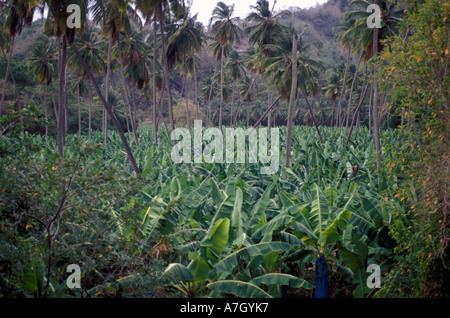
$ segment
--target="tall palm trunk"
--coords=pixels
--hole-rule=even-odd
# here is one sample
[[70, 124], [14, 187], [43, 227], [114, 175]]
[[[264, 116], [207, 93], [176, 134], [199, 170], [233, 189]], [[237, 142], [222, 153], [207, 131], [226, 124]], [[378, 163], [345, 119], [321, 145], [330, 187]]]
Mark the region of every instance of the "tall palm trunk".
[[[108, 102], [109, 102], [109, 83], [111, 71], [111, 52], [113, 43], [113, 39], [114, 38], [110, 37], [108, 45], [107, 58], [107, 66], [105, 84], [105, 97]], [[104, 128], [103, 126], [104, 132], [104, 144], [106, 147], [107, 143], [108, 119], [107, 114], [105, 108], [103, 111], [103, 118], [104, 116], [103, 122]]]
[[80, 54], [76, 47], [72, 42], [71, 46], [79, 61], [80, 61], [89, 77], [92, 81], [95, 89], [111, 120], [120, 137], [126, 151], [128, 160], [129, 160], [136, 174], [140, 177], [140, 173], [141, 174], [130, 148], [123, 131], [120, 125], [109, 104], [105, 99], [98, 85], [92, 72]]
[[172, 132], [175, 128], [174, 124], [173, 111], [173, 104], [171, 88], [169, 76], [169, 70], [166, 53], [166, 45], [164, 33], [164, 26], [163, 15], [164, 13], [162, 5], [162, 0], [159, 3], [159, 20], [161, 36], [162, 54], [164, 66], [164, 76], [165, 86], [167, 91], [168, 97], [169, 118]]
[[[68, 92], [67, 86], [68, 88], [68, 82], [67, 77], [68, 79], [67, 72], [67, 67], [65, 67], [65, 72], [64, 95], [64, 137], [68, 132]], [[64, 146], [65, 144], [65, 137], [64, 139]]]
[[196, 68], [196, 58], [194, 50], [192, 53], [193, 57], [193, 63], [194, 79], [195, 91], [196, 109], [196, 118], [198, 121], [199, 117], [199, 108], [198, 89], [197, 73]]
[[43, 97], [43, 103], [45, 118], [46, 122], [45, 129], [45, 136], [48, 136], [48, 113], [46, 101], [46, 95], [45, 84], [42, 85]]
[[11, 62], [14, 45], [15, 36], [11, 37], [11, 42], [9, 54], [7, 62], [7, 64], [4, 82], [3, 85], [2, 94], [0, 104], [0, 117], [2, 114], [4, 103], [6, 92], [6, 88], [8, 77], [10, 70], [10, 64]]
[[92, 100], [91, 85], [91, 81], [89, 78], [88, 91], [89, 100], [88, 117], [88, 136], [89, 142], [91, 141], [92, 127], [91, 125], [92, 119], [91, 104]]
[[157, 20], [155, 15], [154, 19], [153, 34], [153, 42], [154, 46], [153, 55], [153, 63], [152, 68], [153, 68], [152, 72], [153, 80], [153, 86], [152, 88], [153, 92], [152, 96], [153, 100], [153, 115], [154, 133], [154, 137], [156, 146], [158, 146], [158, 122], [156, 119], [156, 104], [157, 100], [156, 95], [156, 62], [157, 42], [156, 38], [157, 30]]
[[361, 96], [358, 104], [354, 114], [353, 115], [352, 121], [350, 126], [346, 142], [346, 146], [348, 145], [352, 132], [355, 122], [355, 120], [358, 115], [361, 108], [363, 102], [365, 98], [368, 88], [370, 85], [370, 83], [368, 82], [365, 87], [363, 92]]
[[80, 85], [80, 81], [78, 81], [77, 99], [78, 103], [78, 135], [81, 136], [81, 109], [80, 92], [81, 88]]
[[[377, 67], [378, 66], [374, 65], [373, 70], [373, 109], [374, 131], [374, 141], [377, 159], [377, 172], [380, 169], [381, 153], [380, 128], [379, 113], [379, 96], [377, 78], [376, 79], [377, 71]], [[378, 29], [374, 27], [373, 32], [373, 56], [377, 56], [378, 52]], [[376, 5], [378, 4], [378, 0], [375, 0], [374, 3]]]
[[189, 111], [189, 104], [188, 93], [187, 84], [188, 86], [187, 79], [187, 70], [185, 66], [185, 103], [186, 117], [187, 127], [189, 131], [190, 129]]
[[351, 55], [350, 50], [351, 50], [349, 47], [348, 51], [348, 55], [345, 69], [344, 74], [343, 80], [341, 88], [341, 91], [338, 102], [338, 106], [336, 120], [336, 126], [338, 127], [340, 126], [341, 118], [341, 104], [343, 96], [344, 95], [346, 78], [349, 65], [349, 63]]
[[65, 35], [62, 38], [61, 54], [59, 57], [59, 100], [59, 104], [58, 117], [59, 117], [57, 133], [57, 138], [58, 152], [61, 157], [63, 154], [63, 150], [65, 142], [65, 96], [64, 92], [65, 84], [65, 73], [67, 46], [67, 39]]
[[321, 144], [323, 144], [323, 140], [314, 115], [313, 110], [311, 106], [307, 97], [306, 93], [303, 93], [303, 96], [307, 104], [309, 111], [311, 119], [316, 130], [318, 134]]
[[219, 128], [221, 132], [222, 130], [222, 122], [223, 104], [223, 69], [224, 51], [224, 45], [222, 45], [221, 50], [221, 66], [220, 85], [220, 99], [219, 118]]
[[131, 128], [132, 131], [134, 136], [136, 147], [140, 148], [139, 147], [139, 146], [136, 129], [136, 124], [134, 118], [133, 120], [133, 115], [132, 106], [128, 90], [128, 87], [126, 83], [125, 76], [123, 59], [120, 42], [120, 35], [119, 35], [117, 40], [119, 60], [121, 76], [122, 85], [125, 97], [126, 102], [128, 106], [129, 116], [130, 116]]
[[347, 134], [349, 122], [351, 109], [353, 93], [354, 87], [356, 80], [358, 72], [358, 68], [360, 64], [363, 54], [364, 51], [362, 51], [359, 58], [352, 81], [351, 87], [350, 89], [350, 93], [347, 111], [346, 118], [345, 127], [346, 125], [346, 132]]
[[291, 154], [292, 132], [292, 128], [293, 110], [296, 102], [297, 84], [297, 40], [294, 33], [293, 37], [292, 50], [292, 73], [291, 89], [289, 101], [288, 112], [287, 124], [286, 143], [286, 154], [285, 167], [288, 168], [290, 164]]

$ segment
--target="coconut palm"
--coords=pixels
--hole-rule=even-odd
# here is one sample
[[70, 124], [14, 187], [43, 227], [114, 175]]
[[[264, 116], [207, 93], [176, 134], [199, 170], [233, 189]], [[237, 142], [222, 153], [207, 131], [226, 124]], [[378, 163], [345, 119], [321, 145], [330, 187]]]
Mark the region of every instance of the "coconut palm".
[[[94, 88], [97, 93], [113, 124], [118, 133], [126, 152], [128, 160], [129, 160], [137, 176], [140, 176], [140, 172], [121, 126], [110, 105], [102, 93], [94, 75], [89, 66], [83, 58], [77, 47], [73, 42], [75, 35], [74, 30], [66, 28], [66, 22], [68, 17], [63, 15], [63, 9], [68, 8], [60, 1], [49, 1], [50, 7], [50, 12], [54, 12], [51, 14], [56, 17], [55, 24], [60, 35], [64, 35], [66, 39], [66, 44], [69, 44], [80, 64], [93, 84]], [[82, 27], [78, 30], [82, 32], [84, 28], [86, 14], [85, 13], [86, 6], [84, 6], [85, 2], [80, 0], [81, 16], [81, 21]]]
[[[36, 42], [32, 45], [31, 50], [31, 57], [28, 59], [30, 64], [30, 69], [33, 73], [37, 75], [39, 83], [42, 83], [44, 99], [44, 107], [45, 119], [48, 120], [48, 113], [45, 98], [46, 94], [45, 87], [51, 85], [57, 68], [57, 61], [55, 56], [56, 50], [54, 42], [44, 35], [41, 35]], [[46, 125], [45, 130], [45, 135], [48, 136], [48, 125]]]
[[219, 120], [219, 128], [222, 132], [222, 119], [224, 95], [223, 91], [224, 69], [225, 47], [228, 45], [232, 46], [235, 42], [239, 44], [242, 31], [236, 22], [240, 19], [237, 17], [233, 17], [234, 11], [234, 4], [229, 6], [222, 2], [218, 2], [212, 13], [212, 15], [209, 22], [212, 33], [216, 42], [221, 47], [220, 56], [216, 53], [216, 58], [221, 61], [220, 75], [221, 73], [220, 84], [220, 97]]
[[[191, 17], [187, 16], [190, 12], [186, 11], [183, 24], [172, 34], [168, 40], [167, 51], [167, 59], [169, 67], [173, 67], [176, 62], [182, 64], [181, 73], [185, 78], [186, 115], [188, 128], [190, 128], [188, 105], [187, 80], [188, 75], [196, 80], [196, 66], [198, 63], [195, 53], [203, 47], [203, 43], [205, 36], [202, 29], [202, 25], [196, 21], [197, 15]], [[198, 90], [197, 85], [195, 85], [197, 104], [197, 112], [196, 116], [198, 119]]]
[[0, 115], [1, 117], [6, 91], [6, 86], [8, 79], [10, 71], [10, 66], [14, 47], [14, 43], [15, 39], [21, 32], [24, 26], [28, 26], [32, 24], [34, 12], [38, 5], [38, 0], [10, 0], [6, 2], [6, 11], [8, 15], [5, 22], [5, 28], [9, 28], [10, 41], [9, 52], [6, 69], [4, 82], [3, 83], [2, 93], [0, 103]]
[[[277, 18], [283, 15], [290, 15], [291, 11], [285, 10], [281, 11], [276, 14], [269, 8], [269, 2], [266, 0], [257, 0], [256, 5], [250, 7], [253, 11], [245, 19], [252, 24], [246, 28], [246, 33], [249, 34], [249, 44], [252, 45], [264, 46], [267, 44], [275, 44], [277, 35], [283, 31], [283, 27]], [[263, 55], [270, 55], [270, 47], [265, 46], [263, 50]]]
[[337, 96], [339, 96], [341, 92], [340, 85], [340, 78], [338, 73], [334, 72], [332, 72], [327, 81], [327, 85], [322, 88], [324, 92], [325, 96], [329, 96], [332, 101], [335, 101]]
[[[167, 60], [166, 47], [166, 33], [164, 29], [164, 16], [169, 8], [169, 4], [167, 0], [137, 0], [136, 3], [138, 9], [144, 17], [146, 23], [148, 23], [153, 19], [155, 24], [153, 25], [155, 26], [159, 24], [160, 29], [161, 47], [161, 56], [163, 61], [164, 81], [164, 85], [168, 95], [168, 108], [170, 125], [172, 130], [176, 129], [174, 125], [173, 110], [173, 103], [170, 80], [169, 77], [169, 65]], [[177, 2], [172, 0], [171, 4], [177, 6]]]
[[70, 28], [67, 22], [71, 13], [67, 12], [68, 4], [76, 4], [80, 9], [80, 17], [83, 26], [87, 13], [87, 0], [78, 0], [74, 1], [68, 0], [46, 0], [45, 2], [49, 8], [49, 12], [44, 27], [45, 31], [56, 36], [59, 44], [58, 68], [59, 78], [59, 89], [58, 102], [59, 106], [58, 117], [57, 142], [59, 155], [62, 156], [65, 142], [65, 119], [66, 95], [65, 91], [66, 85], [66, 73], [67, 51], [67, 46], [73, 44], [76, 32], [81, 34], [83, 31], [83, 27], [79, 28]]
[[[104, 61], [102, 57], [103, 53], [99, 48], [100, 40], [98, 34], [96, 33], [92, 24], [88, 24], [83, 33], [83, 35], [75, 40], [75, 44], [78, 48], [79, 52], [86, 63], [90, 68], [94, 75], [98, 75], [104, 68]], [[89, 141], [91, 140], [92, 126], [92, 102], [91, 81], [87, 73], [83, 68], [76, 56], [71, 51], [68, 58], [68, 64], [73, 69], [82, 80], [88, 80], [88, 97], [89, 101], [88, 118], [88, 135]]]
[[[396, 1], [382, 0], [352, 0], [351, 5], [355, 7], [355, 10], [346, 13], [346, 19], [355, 21], [341, 34], [341, 41], [351, 43], [355, 50], [362, 50], [365, 61], [379, 54], [384, 48], [383, 40], [390, 36], [396, 34], [402, 17], [404, 13], [404, 9], [398, 5]], [[374, 140], [377, 156], [377, 165], [379, 166], [381, 158], [380, 125], [378, 87], [376, 77], [376, 66], [373, 67], [373, 106], [374, 134]], [[367, 11], [367, 7], [372, 4], [378, 5], [380, 9], [381, 28], [371, 28], [367, 27], [367, 22], [369, 17], [372, 13]]]

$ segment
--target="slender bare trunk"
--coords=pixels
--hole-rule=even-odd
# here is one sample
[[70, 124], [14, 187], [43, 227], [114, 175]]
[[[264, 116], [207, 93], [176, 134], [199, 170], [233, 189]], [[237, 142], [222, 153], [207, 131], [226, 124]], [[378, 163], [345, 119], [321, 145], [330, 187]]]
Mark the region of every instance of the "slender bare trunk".
[[345, 96], [345, 85], [348, 68], [351, 55], [351, 50], [349, 47], [348, 52], [348, 53], [346, 65], [344, 73], [343, 81], [342, 83], [341, 90], [338, 102], [338, 106], [336, 120], [336, 125], [339, 126], [340, 126], [341, 118], [341, 104], [343, 96], [344, 94]]
[[224, 47], [222, 44], [221, 51], [221, 65], [220, 84], [220, 99], [219, 118], [219, 128], [221, 132], [222, 130], [222, 123], [223, 105], [223, 69], [224, 51]]
[[291, 89], [289, 101], [288, 111], [286, 141], [286, 153], [285, 166], [287, 169], [290, 165], [291, 154], [292, 132], [292, 125], [293, 113], [294, 107], [296, 103], [297, 85], [297, 40], [295, 35], [293, 35], [292, 52], [292, 70], [291, 75], [292, 73]]
[[193, 57], [193, 61], [194, 79], [195, 91], [196, 109], [196, 118], [198, 121], [199, 117], [199, 108], [198, 89], [197, 73], [196, 66], [196, 58], [194, 50], [192, 53]]
[[67, 39], [65, 35], [62, 38], [61, 54], [59, 57], [59, 89], [59, 106], [58, 117], [59, 117], [57, 133], [57, 138], [58, 152], [61, 157], [63, 154], [63, 150], [65, 142], [65, 110], [64, 112], [65, 104], [65, 96], [64, 92], [65, 84], [65, 73], [67, 45]]
[[[377, 172], [380, 168], [381, 158], [381, 149], [380, 132], [379, 109], [379, 96], [377, 78], [376, 79], [377, 71], [377, 67], [378, 66], [374, 65], [373, 70], [373, 87], [374, 91], [373, 98], [373, 108], [374, 130], [374, 140], [377, 159]], [[377, 56], [378, 52], [378, 29], [374, 27], [373, 32], [373, 56]], [[375, 0], [374, 3], [376, 5], [378, 4], [378, 0]]]
[[[109, 102], [109, 84], [111, 72], [111, 52], [113, 44], [113, 40], [112, 35], [109, 40], [108, 46], [107, 59], [107, 68], [105, 82], [105, 97], [108, 102]], [[103, 121], [104, 128], [103, 126], [104, 132], [104, 144], [106, 147], [107, 143], [108, 122], [108, 118], [105, 108], [103, 111], [104, 118]]]
[[[67, 74], [67, 67], [65, 67], [65, 82], [64, 87], [65, 85], [64, 102], [64, 133], [67, 134], [68, 132], [68, 94], [67, 89], [68, 85]], [[64, 146], [65, 144], [65, 137], [64, 139]]]
[[169, 70], [166, 53], [166, 44], [165, 40], [164, 31], [163, 11], [162, 2], [159, 2], [159, 20], [161, 36], [162, 53], [164, 68], [164, 76], [165, 86], [167, 91], [168, 97], [168, 102], [169, 118], [172, 132], [175, 128], [174, 124], [173, 111], [173, 104], [171, 88], [169, 76]]
[[[153, 115], [154, 137], [156, 146], [158, 146], [158, 121], [154, 119], [156, 119], [156, 105], [157, 101], [156, 94], [156, 64], [157, 42], [156, 38], [157, 32], [157, 19], [155, 15], [154, 19], [153, 32], [153, 43], [154, 47], [153, 52], [153, 63], [152, 67], [153, 85], [152, 89], [153, 111]], [[160, 114], [162, 115], [161, 111]]]
[[80, 84], [80, 80], [78, 83], [77, 97], [78, 103], [78, 135], [81, 136], [81, 109], [80, 92], [81, 89]]
[[357, 115], [359, 112], [365, 98], [368, 88], [370, 85], [369, 81], [366, 85], [364, 90], [361, 96], [358, 104], [354, 114], [352, 120], [348, 134], [345, 146], [347, 146], [349, 142], [350, 139]]
[[189, 113], [189, 102], [187, 90], [187, 71], [185, 68], [185, 102], [186, 118], [187, 126], [188, 130], [190, 130]]
[[93, 83], [95, 89], [102, 103], [107, 111], [110, 118], [120, 137], [126, 151], [128, 160], [129, 160], [136, 174], [140, 177], [140, 171], [137, 165], [134, 157], [128, 143], [121, 127], [109, 104], [105, 99], [99, 87], [91, 70], [82, 57], [74, 44], [72, 42], [71, 46], [78, 59], [81, 63], [86, 72]]
[[89, 142], [91, 142], [92, 126], [91, 124], [92, 118], [91, 104], [92, 100], [91, 85], [91, 81], [89, 78], [88, 91], [89, 98], [88, 119], [88, 138]]
[[350, 92], [349, 100], [347, 110], [345, 126], [346, 126], [346, 134], [348, 130], [348, 127], [349, 121], [351, 110], [351, 109], [353, 94], [354, 87], [356, 80], [358, 72], [358, 68], [360, 64], [363, 55], [363, 51], [362, 51], [359, 58], [352, 81]]
[[48, 136], [48, 113], [46, 101], [46, 95], [45, 84], [42, 85], [43, 95], [43, 103], [45, 118], [46, 122], [45, 129], [45, 136]]

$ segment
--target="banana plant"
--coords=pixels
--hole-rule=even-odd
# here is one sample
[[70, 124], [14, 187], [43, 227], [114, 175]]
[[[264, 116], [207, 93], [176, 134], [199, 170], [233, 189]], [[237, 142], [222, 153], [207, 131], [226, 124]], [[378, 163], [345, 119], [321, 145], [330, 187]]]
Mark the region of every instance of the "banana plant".
[[327, 196], [323, 193], [317, 184], [312, 187], [313, 199], [310, 204], [310, 209], [303, 208], [297, 216], [297, 218], [302, 226], [296, 229], [304, 235], [301, 239], [312, 252], [316, 258], [315, 269], [315, 288], [314, 297], [319, 298], [327, 297], [328, 283], [328, 267], [327, 263], [328, 259], [335, 260], [335, 257], [330, 253], [329, 248], [339, 243], [342, 233], [350, 219], [352, 214], [348, 209], [354, 197], [350, 197], [343, 207], [338, 208], [332, 205], [335, 194], [334, 190], [330, 189], [326, 192]]

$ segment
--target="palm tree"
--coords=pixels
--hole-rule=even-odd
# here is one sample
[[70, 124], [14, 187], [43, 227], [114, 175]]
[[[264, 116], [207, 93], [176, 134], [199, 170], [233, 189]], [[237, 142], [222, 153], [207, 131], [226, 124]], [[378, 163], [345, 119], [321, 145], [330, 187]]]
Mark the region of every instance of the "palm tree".
[[14, 41], [16, 37], [20, 34], [24, 26], [28, 26], [32, 24], [34, 12], [38, 4], [38, 0], [11, 0], [6, 3], [8, 15], [6, 21], [6, 26], [9, 30], [10, 40], [9, 52], [6, 69], [4, 82], [3, 83], [2, 93], [0, 103], [0, 117], [3, 109], [6, 91], [6, 86], [8, 78], [10, 71], [10, 67], [14, 46]]
[[[195, 52], [199, 51], [203, 46], [203, 41], [205, 36], [202, 29], [202, 25], [196, 21], [197, 15], [191, 17], [187, 16], [190, 12], [186, 11], [183, 24], [172, 34], [168, 40], [167, 51], [167, 59], [169, 67], [172, 68], [176, 62], [182, 64], [182, 68], [181, 73], [185, 78], [186, 113], [188, 129], [190, 129], [188, 104], [187, 81], [187, 76], [194, 77], [196, 82], [196, 65], [198, 64]], [[196, 117], [198, 118], [198, 98], [197, 85], [195, 84], [197, 104], [197, 113]]]
[[85, 19], [87, 10], [87, 0], [46, 0], [45, 2], [49, 8], [49, 13], [44, 26], [47, 32], [57, 36], [59, 47], [58, 65], [59, 83], [59, 91], [58, 102], [59, 106], [58, 117], [57, 142], [59, 155], [62, 156], [65, 142], [65, 119], [66, 95], [65, 91], [66, 85], [66, 72], [67, 50], [67, 46], [73, 44], [76, 32], [82, 33], [83, 28], [72, 28], [68, 26], [67, 21], [70, 15], [67, 11], [68, 4], [75, 4], [79, 6], [80, 10], [80, 17], [83, 23]]
[[338, 73], [334, 72], [332, 72], [327, 81], [327, 85], [322, 88], [324, 92], [325, 96], [330, 97], [331, 101], [335, 101], [337, 96], [339, 96], [341, 92], [340, 85], [340, 78]]
[[[53, 78], [57, 68], [57, 61], [55, 57], [56, 50], [53, 42], [49, 38], [42, 34], [31, 47], [31, 56], [29, 59], [30, 69], [33, 73], [37, 75], [39, 83], [42, 83], [44, 99], [43, 103], [44, 107], [45, 119], [48, 120], [48, 113], [46, 103], [46, 96], [45, 87], [52, 84]], [[45, 128], [45, 135], [48, 136], [48, 123]]]
[[[136, 0], [137, 7], [142, 14], [145, 19], [146, 23], [150, 22], [153, 17], [156, 27], [158, 21], [160, 29], [162, 59], [163, 61], [164, 85], [168, 95], [168, 106], [169, 118], [172, 131], [175, 129], [174, 123], [173, 112], [173, 100], [172, 96], [170, 80], [169, 75], [169, 65], [167, 60], [166, 49], [166, 33], [164, 29], [164, 14], [168, 11], [169, 5], [168, 0]], [[172, 6], [178, 6], [177, 1], [171, 1]]]
[[[382, 51], [384, 46], [382, 41], [388, 37], [397, 33], [398, 27], [405, 10], [394, 1], [384, 0], [354, 0], [350, 3], [357, 8], [353, 11], [346, 13], [346, 19], [353, 20], [353, 24], [346, 29], [341, 36], [341, 40], [352, 43], [355, 50], [363, 50], [364, 61], [368, 60], [372, 57], [376, 56]], [[373, 112], [374, 142], [377, 155], [377, 166], [379, 166], [381, 158], [380, 126], [379, 105], [379, 95], [376, 77], [376, 67], [374, 64], [373, 71]], [[374, 4], [380, 7], [381, 28], [367, 28], [367, 21], [372, 12], [365, 11], [370, 4]]]
[[[131, 164], [137, 176], [140, 176], [140, 172], [122, 129], [111, 107], [101, 91], [99, 86], [93, 73], [88, 65], [84, 60], [73, 41], [75, 36], [75, 30], [67, 28], [66, 22], [68, 17], [66, 12], [67, 4], [65, 1], [49, 1], [48, 2], [50, 10], [49, 10], [54, 18], [55, 24], [55, 29], [60, 36], [64, 36], [66, 40], [66, 44], [70, 45], [71, 48], [93, 85], [114, 126], [117, 131], [126, 151], [127, 157]], [[85, 1], [80, 0], [78, 3], [81, 9], [82, 27], [78, 30], [83, 32], [84, 19], [86, 16], [86, 10]], [[48, 282], [50, 281], [48, 276]]]
[[219, 120], [219, 128], [222, 132], [222, 119], [224, 95], [223, 91], [224, 69], [225, 47], [228, 45], [232, 46], [234, 42], [240, 44], [240, 35], [242, 32], [237, 23], [240, 18], [236, 17], [233, 18], [234, 10], [234, 4], [229, 6], [222, 2], [218, 2], [212, 13], [212, 15], [209, 22], [212, 33], [216, 42], [220, 47], [221, 51], [216, 56], [217, 60], [220, 60], [221, 64], [220, 73], [221, 74], [220, 81], [220, 97]]
[[317, 42], [312, 42], [308, 44], [303, 44], [301, 38], [297, 41], [296, 51], [297, 55], [295, 58], [297, 62], [296, 90], [292, 90], [292, 81], [295, 76], [292, 75], [292, 66], [293, 60], [292, 53], [293, 37], [297, 37], [295, 29], [289, 28], [285, 32], [279, 35], [276, 45], [270, 45], [272, 54], [265, 59], [262, 66], [265, 71], [265, 74], [271, 78], [270, 84], [274, 86], [277, 90], [282, 99], [291, 101], [291, 92], [296, 92], [292, 98], [296, 98], [297, 94], [297, 90], [299, 90], [307, 105], [314, 127], [322, 144], [323, 140], [314, 116], [314, 113], [308, 99], [308, 93], [317, 91], [318, 85], [316, 78], [319, 70], [323, 70], [323, 64], [309, 58], [306, 53], [310, 46], [317, 44]]
[[241, 78], [244, 73], [245, 75], [245, 63], [240, 55], [236, 50], [232, 50], [231, 54], [229, 56], [225, 65], [225, 68], [227, 76], [232, 83], [232, 91], [231, 100], [230, 119], [230, 125], [233, 126], [233, 112], [234, 100], [236, 85], [237, 81]]
[[266, 0], [257, 0], [256, 6], [250, 6], [250, 8], [254, 10], [246, 18], [246, 20], [253, 24], [246, 28], [246, 33], [249, 34], [249, 44], [251, 45], [265, 46], [262, 53], [265, 55], [270, 55], [270, 47], [266, 46], [268, 44], [275, 44], [277, 35], [283, 32], [283, 26], [279, 23], [278, 17], [284, 15], [291, 15], [291, 12], [287, 10], [283, 10], [276, 14], [269, 8], [269, 2]]
[[[80, 54], [94, 75], [98, 75], [104, 68], [104, 62], [102, 58], [102, 53], [99, 48], [100, 41], [97, 34], [94, 29], [93, 25], [88, 25], [85, 29], [81, 38], [75, 40], [75, 44], [79, 49]], [[91, 106], [92, 100], [91, 85], [91, 81], [86, 71], [83, 71], [82, 66], [72, 51], [69, 55], [68, 60], [70, 67], [81, 76], [83, 80], [88, 80], [88, 96], [89, 100], [88, 119], [88, 137], [91, 142], [92, 124], [92, 113]]]
[[[136, 145], [139, 146], [138, 142], [136, 116], [135, 117], [136, 109], [132, 96], [134, 87], [129, 88], [126, 82], [126, 77], [128, 77], [128, 82], [135, 83], [138, 89], [142, 89], [145, 84], [149, 82], [149, 76], [146, 65], [148, 62], [146, 55], [149, 49], [148, 45], [145, 40], [147, 33], [133, 29], [129, 31], [128, 36], [125, 36], [123, 40], [117, 42], [117, 50], [120, 67], [120, 71], [122, 83], [122, 88], [126, 97], [131, 125]], [[125, 76], [127, 72], [129, 76]]]

